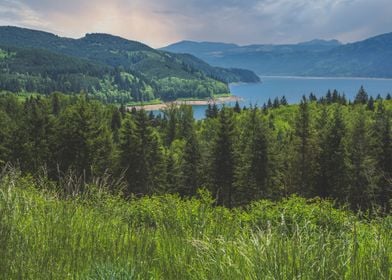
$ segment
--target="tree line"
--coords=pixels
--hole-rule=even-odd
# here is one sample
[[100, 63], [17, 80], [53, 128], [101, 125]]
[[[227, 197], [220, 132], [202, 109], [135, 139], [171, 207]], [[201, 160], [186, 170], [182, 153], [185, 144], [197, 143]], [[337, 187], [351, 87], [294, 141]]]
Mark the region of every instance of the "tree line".
[[22, 172], [36, 175], [44, 170], [54, 182], [70, 172], [88, 181], [105, 174], [124, 179], [126, 186], [122, 191], [125, 196], [146, 195], [157, 193], [177, 193], [182, 196], [191, 197], [202, 187], [211, 191], [218, 205], [233, 207], [263, 198], [277, 199], [295, 194], [307, 197], [331, 198], [341, 203], [348, 203], [353, 209], [364, 210], [376, 205], [389, 212], [392, 189], [392, 146], [391, 135], [392, 102], [389, 94], [384, 100], [379, 96], [373, 100], [362, 87], [353, 101], [347, 101], [343, 95], [335, 91], [317, 99], [313, 93], [308, 97], [304, 96], [298, 105], [288, 105], [284, 97], [259, 108], [252, 106], [242, 108], [238, 105], [232, 108], [209, 105], [205, 120], [195, 121], [191, 106], [169, 107], [160, 115], [133, 109], [129, 111], [122, 106], [105, 105], [84, 95], [71, 97], [56, 93], [46, 97], [31, 97], [22, 102], [10, 94], [0, 96], [0, 164], [10, 163], [18, 166]]

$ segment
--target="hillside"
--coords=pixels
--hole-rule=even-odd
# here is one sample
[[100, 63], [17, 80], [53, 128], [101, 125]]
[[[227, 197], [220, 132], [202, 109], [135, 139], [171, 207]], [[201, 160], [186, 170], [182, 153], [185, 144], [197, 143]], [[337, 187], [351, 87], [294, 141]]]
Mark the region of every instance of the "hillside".
[[[87, 34], [84, 38], [77, 39], [63, 38], [50, 33], [14, 27], [0, 27], [0, 45], [3, 53], [14, 53], [14, 56], [3, 56], [1, 70], [6, 75], [8, 80], [18, 80], [21, 76], [27, 81], [31, 75], [35, 83], [40, 83], [36, 77], [48, 76], [52, 79], [56, 76], [53, 83], [58, 84], [54, 89], [70, 92], [88, 91], [106, 101], [113, 102], [144, 101], [159, 98], [166, 100], [174, 99], [180, 97], [195, 97], [202, 98], [217, 94], [230, 92], [226, 83], [244, 81], [259, 81], [257, 76], [249, 71], [225, 69], [213, 67], [192, 56], [185, 57], [153, 49], [142, 43], [107, 34]], [[83, 86], [76, 86], [68, 87], [63, 84], [67, 82], [74, 84], [73, 80], [68, 80], [70, 72], [59, 80], [57, 70], [53, 69], [48, 72], [46, 64], [48, 63], [62, 69], [66, 69], [70, 64], [85, 65], [77, 70], [72, 72], [73, 76], [80, 80], [85, 78], [94, 80]], [[23, 82], [21, 86], [15, 87], [2, 77], [2, 89], [14, 91], [23, 90], [28, 91]], [[89, 68], [99, 67], [98, 74], [91, 75], [91, 72], [97, 72]], [[41, 87], [46, 85], [39, 85], [33, 89], [41, 93]], [[72, 63], [67, 63], [68, 57]], [[51, 88], [44, 91], [50, 92]]]
[[194, 121], [191, 106], [171, 107], [166, 112], [165, 117], [149, 115], [143, 110], [127, 112], [123, 109], [81, 96], [52, 95], [18, 99], [12, 94], [0, 96], [0, 272], [0, 279], [207, 279], [390, 279], [392, 255], [391, 215], [392, 157], [391, 125], [392, 97], [372, 99], [362, 88], [352, 103], [348, 103], [343, 93], [331, 92], [317, 99], [313, 94], [294, 105], [278, 101], [261, 108], [236, 108], [209, 106], [204, 120]]
[[389, 67], [392, 62], [392, 33], [388, 33], [371, 38], [363, 41], [347, 44], [342, 44], [335, 40], [328, 41], [322, 40], [315, 40], [298, 44], [286, 45], [258, 45], [240, 46], [232, 44], [227, 44], [203, 42], [199, 43], [195, 42], [185, 41], [174, 44], [164, 48], [164, 50], [182, 53], [190, 53], [200, 58], [213, 65], [224, 67], [237, 67], [250, 69], [261, 75], [287, 75], [310, 76], [367, 77], [377, 77], [392, 78], [392, 69]]

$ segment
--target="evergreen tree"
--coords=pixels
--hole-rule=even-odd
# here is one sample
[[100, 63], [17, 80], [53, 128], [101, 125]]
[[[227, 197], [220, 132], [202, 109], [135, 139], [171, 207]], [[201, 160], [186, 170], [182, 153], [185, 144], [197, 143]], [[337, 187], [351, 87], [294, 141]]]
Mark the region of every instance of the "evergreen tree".
[[363, 86], [361, 86], [354, 100], [354, 104], [366, 104], [368, 101], [368, 95]]
[[267, 108], [270, 109], [273, 107], [271, 99], [269, 98], [267, 102]]
[[312, 91], [309, 96], [309, 101], [312, 102], [316, 102], [317, 101], [317, 97], [316, 96]]
[[284, 106], [287, 106], [288, 104], [287, 100], [285, 96], [282, 96], [281, 101], [280, 99], [280, 104]]
[[308, 102], [304, 95], [299, 105], [299, 109], [295, 124], [295, 134], [297, 138], [295, 145], [295, 160], [294, 167], [297, 180], [296, 184], [295, 189], [298, 193], [305, 195], [311, 193], [314, 170], [313, 169], [313, 158], [314, 152], [312, 148], [312, 140], [310, 118], [310, 114]]
[[121, 127], [122, 119], [122, 115], [118, 108], [113, 108], [112, 111], [110, 127], [113, 134], [113, 139], [115, 143], [118, 143], [119, 139], [119, 130]]
[[165, 183], [166, 174], [165, 173], [166, 168], [165, 163], [164, 153], [158, 133], [150, 126], [146, 112], [143, 110], [137, 111], [136, 120], [136, 133], [140, 143], [138, 151], [138, 181], [140, 192], [146, 194], [150, 194], [164, 188], [166, 188], [161, 186]]
[[11, 160], [10, 156], [11, 148], [10, 150], [11, 134], [11, 120], [7, 114], [3, 111], [0, 111], [0, 128], [1, 126], [0, 133], [0, 166], [5, 163]]
[[212, 112], [212, 108], [211, 103], [208, 103], [207, 110], [206, 108], [205, 114], [206, 118], [212, 118], [213, 113]]
[[78, 99], [77, 104], [67, 107], [60, 116], [60, 120], [57, 158], [59, 164], [62, 171], [72, 170], [78, 174], [84, 174], [87, 179], [95, 172], [100, 173], [107, 169], [111, 169], [113, 145], [107, 122], [104, 118], [105, 115], [98, 103], [89, 101], [83, 96]]
[[216, 138], [213, 145], [212, 156], [212, 169], [213, 193], [216, 199], [218, 205], [222, 205], [230, 207], [232, 206], [233, 192], [233, 184], [235, 163], [234, 160], [234, 126], [233, 117], [230, 110], [223, 106], [218, 116], [219, 124]]
[[374, 100], [372, 96], [371, 96], [368, 101], [367, 105], [367, 109], [371, 111], [374, 111], [375, 107], [374, 104]]
[[375, 188], [376, 180], [374, 172], [375, 172], [375, 162], [369, 151], [371, 147], [371, 138], [370, 131], [366, 124], [366, 116], [365, 112], [362, 108], [358, 112], [355, 119], [353, 131], [351, 137], [350, 153], [351, 165], [351, 172], [349, 198], [350, 203], [354, 208], [365, 209], [369, 207], [374, 200], [375, 196]]
[[140, 140], [136, 132], [136, 127], [135, 123], [133, 119], [130, 115], [127, 115], [124, 120], [119, 135], [119, 165], [120, 173], [124, 171], [125, 178], [128, 184], [127, 194], [136, 193], [140, 191], [139, 187], [139, 183], [143, 178], [139, 178], [139, 163], [141, 159], [140, 151], [141, 149], [141, 145]]
[[339, 103], [340, 99], [340, 96], [336, 89], [332, 92], [332, 103]]
[[280, 104], [279, 98], [277, 97], [276, 97], [273, 102], [273, 108], [279, 108]]
[[52, 99], [52, 114], [56, 116], [58, 116], [60, 113], [61, 109], [59, 93], [53, 93], [51, 97]]
[[266, 129], [264, 125], [257, 109], [253, 108], [246, 116], [244, 123], [244, 127], [237, 145], [239, 145], [237, 155], [239, 161], [236, 167], [235, 180], [237, 202], [241, 199], [242, 204], [258, 199], [268, 197], [268, 189], [267, 185], [268, 179], [268, 169], [269, 165], [268, 154], [268, 143]]
[[50, 114], [50, 109], [49, 104], [37, 97], [31, 97], [24, 102], [24, 110], [21, 122], [13, 138], [15, 139], [13, 157], [18, 160], [23, 171], [36, 172], [42, 167], [54, 168], [55, 166], [53, 155], [54, 151], [55, 142], [54, 138], [55, 134], [55, 126], [53, 117]]
[[378, 187], [377, 193], [377, 197], [379, 205], [387, 212], [389, 212], [391, 208], [392, 190], [392, 141], [391, 118], [391, 113], [386, 110], [384, 105], [381, 101], [378, 105], [377, 110], [375, 116], [375, 121], [374, 125], [373, 132], [375, 136], [375, 148], [377, 161], [376, 166], [377, 170], [379, 173], [379, 179], [377, 183]]
[[332, 94], [330, 90], [328, 90], [326, 95], [325, 98], [327, 104], [331, 104], [333, 102], [332, 98]]
[[166, 146], [170, 146], [172, 142], [176, 139], [177, 135], [178, 114], [178, 109], [176, 105], [172, 104], [169, 108], [166, 109], [164, 113], [166, 117], [167, 121], [166, 143]]
[[212, 108], [212, 118], [217, 118], [219, 113], [219, 109], [216, 103], [213, 103]]
[[238, 100], [237, 100], [233, 109], [235, 113], [240, 113], [241, 112], [241, 108], [239, 104]]
[[195, 195], [200, 182], [199, 175], [200, 177], [200, 165], [201, 157], [199, 145], [196, 135], [193, 130], [186, 139], [185, 137], [185, 145], [184, 149], [181, 170], [181, 190], [180, 192], [182, 195], [191, 196]]
[[320, 197], [329, 197], [343, 201], [344, 201], [347, 195], [347, 178], [348, 174], [347, 159], [347, 153], [344, 141], [346, 133], [346, 125], [345, 125], [340, 105], [335, 108], [334, 113], [328, 124], [320, 143], [320, 155], [318, 164], [319, 168], [319, 171], [317, 175], [317, 192]]

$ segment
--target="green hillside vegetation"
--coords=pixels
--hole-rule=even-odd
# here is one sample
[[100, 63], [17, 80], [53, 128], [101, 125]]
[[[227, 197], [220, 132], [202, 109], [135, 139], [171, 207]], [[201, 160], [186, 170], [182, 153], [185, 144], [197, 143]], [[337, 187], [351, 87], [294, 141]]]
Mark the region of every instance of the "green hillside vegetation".
[[261, 108], [220, 108], [210, 105], [206, 112], [207, 119], [200, 121], [194, 121], [191, 106], [173, 107], [165, 110], [163, 116], [136, 110], [126, 112], [124, 107], [107, 106], [83, 96], [68, 97], [57, 93], [47, 98], [32, 96], [22, 102], [11, 94], [0, 96], [0, 162], [18, 166], [24, 174], [38, 174], [44, 168], [50, 179], [57, 181], [65, 174], [75, 174], [87, 182], [105, 173], [118, 178], [122, 177], [128, 183], [123, 195], [127, 196], [161, 193], [178, 193], [182, 196], [193, 196], [200, 187], [208, 188], [219, 205], [230, 207], [242, 205], [258, 199], [277, 199], [294, 194], [310, 198], [317, 197], [333, 199], [342, 204], [348, 203], [353, 209], [363, 211], [376, 207], [390, 212], [392, 165], [391, 116], [392, 105], [389, 94], [386, 99], [369, 97], [362, 87], [354, 102], [350, 103], [335, 90], [318, 99], [312, 94], [298, 105], [288, 105], [284, 97], [267, 103]]
[[[36, 180], [31, 177], [24, 177], [14, 170], [3, 170], [0, 176], [0, 244], [2, 256], [0, 260], [0, 278], [5, 279], [203, 279], [384, 279], [390, 279], [392, 256], [391, 252], [392, 240], [390, 233], [392, 226], [391, 216], [368, 220], [345, 209], [336, 209], [330, 201], [310, 200], [294, 197], [277, 202], [265, 200], [257, 201], [245, 208], [230, 209], [214, 206], [214, 201], [206, 191], [200, 191], [197, 198], [183, 200], [174, 195], [164, 195], [125, 200], [108, 190], [119, 186], [104, 178], [88, 185], [79, 185], [70, 177], [57, 186], [43, 177]], [[83, 193], [70, 189], [71, 185], [83, 189]]]
[[372, 98], [361, 87], [354, 101], [349, 101], [335, 90], [318, 99], [312, 94], [297, 105], [288, 105], [284, 97], [270, 101], [261, 108], [218, 108], [215, 104], [208, 107], [205, 120], [195, 121], [190, 106], [172, 107], [163, 112], [163, 116], [104, 104], [84, 96], [68, 96], [56, 93], [46, 97], [32, 95], [22, 100], [13, 94], [0, 95], [0, 279], [315, 279], [390, 279], [392, 274], [391, 234], [392, 146], [391, 136], [392, 103], [391, 96]]
[[[159, 98], [163, 100], [172, 100], [177, 98], [196, 97], [202, 98], [217, 94], [229, 92], [227, 84], [233, 82], [256, 82], [261, 81], [253, 72], [239, 69], [226, 69], [213, 67], [192, 56], [177, 55], [162, 51], [155, 50], [141, 43], [106, 34], [88, 34], [80, 39], [74, 39], [62, 38], [49, 33], [13, 27], [0, 27], [0, 45], [3, 53], [16, 52], [15, 58], [4, 57], [0, 66], [2, 73], [0, 83], [0, 89], [15, 92], [31, 90], [46, 94], [56, 91], [71, 93], [87, 92], [94, 98], [107, 102], [114, 102], [121, 103], [143, 101]], [[23, 46], [24, 50], [18, 47]]]

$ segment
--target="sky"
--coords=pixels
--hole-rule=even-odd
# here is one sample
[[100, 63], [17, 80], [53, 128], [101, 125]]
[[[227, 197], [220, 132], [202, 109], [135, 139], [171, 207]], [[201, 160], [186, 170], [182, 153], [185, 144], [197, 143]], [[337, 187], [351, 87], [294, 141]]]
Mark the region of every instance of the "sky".
[[76, 38], [82, 37], [87, 33], [99, 32], [108, 33], [143, 42], [155, 47], [162, 47], [181, 40], [208, 41], [244, 44], [274, 44], [302, 42], [314, 39], [337, 39], [343, 42], [352, 42], [392, 31], [392, 0], [0, 0], [0, 25], [12, 25], [48, 31], [61, 36]]

